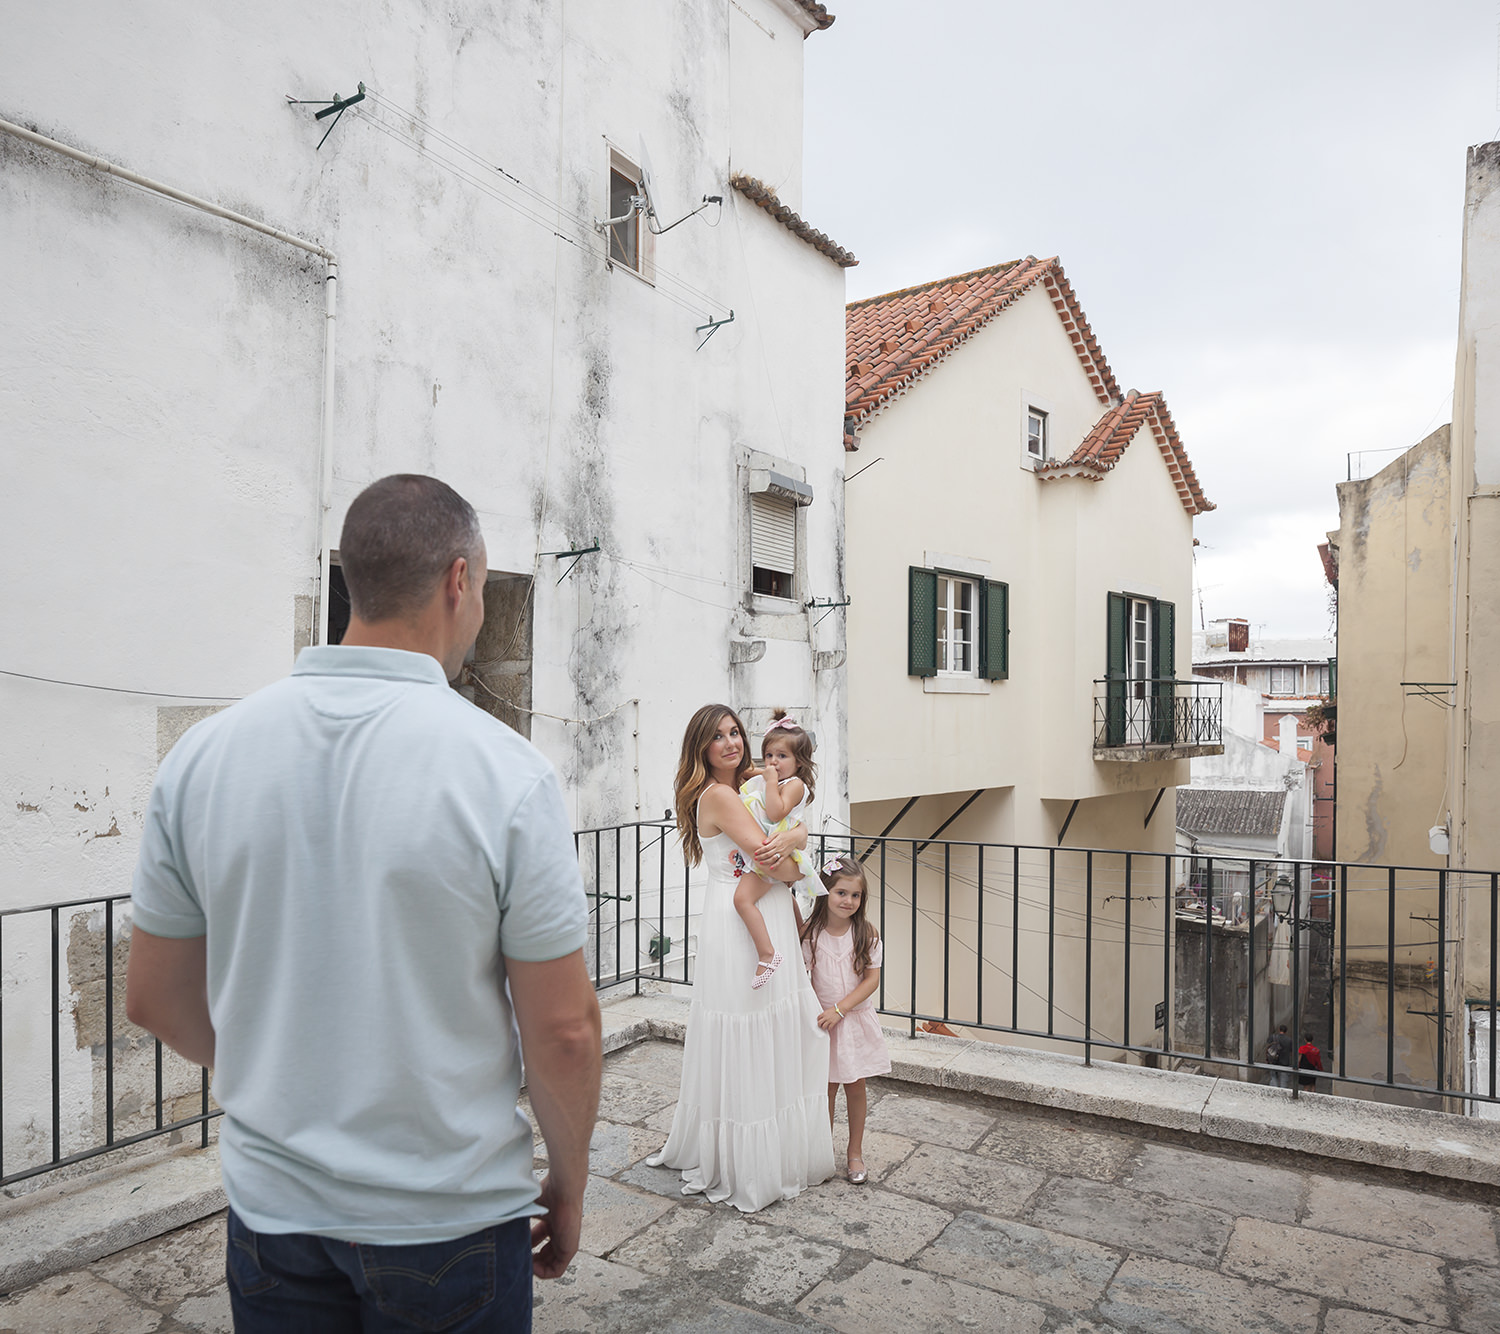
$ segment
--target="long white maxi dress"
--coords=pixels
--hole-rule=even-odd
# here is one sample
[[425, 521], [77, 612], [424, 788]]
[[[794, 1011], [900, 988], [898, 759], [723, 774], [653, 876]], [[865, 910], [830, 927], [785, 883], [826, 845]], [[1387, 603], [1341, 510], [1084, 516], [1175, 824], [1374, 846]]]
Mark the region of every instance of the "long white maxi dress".
[[753, 858], [722, 833], [702, 840], [707, 879], [679, 1095], [667, 1143], [648, 1163], [680, 1169], [686, 1194], [702, 1193], [713, 1202], [724, 1201], [751, 1213], [832, 1176], [834, 1159], [826, 1096], [829, 1071], [829, 1041], [815, 1023], [821, 1008], [803, 966], [789, 887], [777, 881], [758, 901], [774, 946], [785, 958], [775, 974], [761, 989], [750, 988], [758, 955], [732, 901], [738, 876], [753, 873]]

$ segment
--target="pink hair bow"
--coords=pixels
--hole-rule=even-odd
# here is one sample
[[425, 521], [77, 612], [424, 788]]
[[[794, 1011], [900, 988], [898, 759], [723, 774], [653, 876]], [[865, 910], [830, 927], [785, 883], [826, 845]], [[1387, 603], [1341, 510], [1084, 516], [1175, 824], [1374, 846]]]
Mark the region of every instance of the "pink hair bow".
[[833, 875], [842, 869], [844, 858], [840, 855], [829, 859], [823, 865], [821, 869], [823, 874], [828, 875]]
[[766, 730], [768, 736], [770, 732], [779, 729], [798, 730], [799, 726], [794, 720], [787, 716], [783, 716], [770, 724]]

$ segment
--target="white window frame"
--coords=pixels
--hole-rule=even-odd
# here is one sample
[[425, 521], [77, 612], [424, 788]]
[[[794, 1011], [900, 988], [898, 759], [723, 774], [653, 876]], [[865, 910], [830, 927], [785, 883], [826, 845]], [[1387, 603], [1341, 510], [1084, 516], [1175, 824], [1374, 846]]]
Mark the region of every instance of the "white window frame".
[[[936, 571], [938, 612], [937, 639], [938, 662], [937, 673], [939, 677], [978, 679], [978, 659], [979, 585], [977, 580], [957, 573]], [[968, 667], [953, 666], [957, 654], [953, 650], [960, 645], [967, 647]], [[969, 594], [969, 606], [966, 611], [958, 607], [955, 594], [966, 588]], [[957, 634], [961, 617], [967, 617], [967, 636]]]
[[[1056, 457], [1054, 430], [1056, 415], [1055, 405], [1050, 399], [1023, 389], [1020, 404], [1019, 433], [1019, 454], [1021, 466], [1028, 470], [1035, 469], [1038, 465]], [[1032, 452], [1030, 444], [1031, 437], [1030, 422], [1033, 415], [1039, 415], [1043, 423], [1042, 454], [1038, 456]]]
[[[1298, 667], [1283, 665], [1271, 665], [1269, 669], [1268, 694], [1275, 696], [1295, 696], [1298, 692], [1297, 681]], [[1278, 690], [1278, 679], [1286, 687]]]
[[[640, 211], [625, 224], [618, 224], [618, 229], [631, 228], [634, 232], [636, 259], [635, 265], [614, 256], [615, 227], [605, 228], [606, 260], [611, 268], [630, 274], [654, 286], [655, 269], [654, 264], [655, 237], [646, 224], [646, 214]], [[612, 204], [614, 191], [613, 177], [617, 174], [634, 183], [637, 193], [642, 175], [640, 164], [607, 139], [603, 218], [615, 217]]]
[[1154, 653], [1153, 599], [1127, 595], [1126, 679], [1130, 684], [1130, 693], [1134, 698], [1143, 699], [1149, 694]]
[[1049, 456], [1048, 447], [1048, 431], [1049, 415], [1045, 410], [1029, 404], [1027, 411], [1027, 435], [1026, 448], [1028, 456], [1035, 462], [1045, 462]]

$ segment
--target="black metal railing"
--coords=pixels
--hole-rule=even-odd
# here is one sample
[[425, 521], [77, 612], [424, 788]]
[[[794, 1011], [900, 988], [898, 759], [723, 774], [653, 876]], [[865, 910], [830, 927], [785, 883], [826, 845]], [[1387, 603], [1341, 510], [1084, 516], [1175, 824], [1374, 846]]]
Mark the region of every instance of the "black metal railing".
[[1160, 747], [1193, 748], [1222, 746], [1222, 682], [1163, 678], [1136, 679], [1112, 678], [1094, 681], [1094, 746], [1099, 750]]
[[129, 895], [111, 895], [0, 911], [0, 1062], [0, 1187], [160, 1137], [195, 1130], [201, 1146], [208, 1145], [210, 1122], [221, 1113], [211, 1102], [208, 1071], [190, 1065], [153, 1038], [124, 1022], [124, 941], [128, 939]]
[[[815, 854], [852, 853], [867, 868], [869, 914], [886, 944], [877, 1008], [909, 1029], [941, 1025], [979, 1037], [1266, 1081], [1289, 1073], [1265, 1059], [1267, 1038], [1283, 1022], [1298, 1041], [1309, 1031], [1325, 1057], [1319, 1090], [1500, 1116], [1497, 1086], [1499, 873], [846, 835], [815, 835]], [[0, 920], [0, 1186], [161, 1136], [191, 1132], [205, 1145], [215, 1116], [206, 1075], [123, 1022], [123, 975], [130, 906], [123, 895], [7, 910]], [[662, 821], [581, 830], [574, 836], [591, 910], [587, 957], [598, 989], [692, 982], [703, 879], [685, 870], [675, 830]], [[1462, 913], [1464, 957], [1451, 925]]]
[[[209, 1071], [192, 1065], [125, 1020], [124, 989], [130, 918], [129, 895], [120, 894], [0, 910], [0, 1188], [162, 1137], [192, 1133], [205, 1148], [220, 1110], [211, 1099]], [[672, 826], [661, 821], [581, 831], [574, 835], [590, 901], [589, 964], [600, 989], [650, 979], [688, 981], [689, 882]]]
[[[1427, 1106], [1496, 1103], [1496, 929], [1500, 874], [1341, 863], [1177, 856], [1173, 854], [845, 836], [821, 840], [828, 851], [849, 851], [863, 860], [870, 881], [872, 909], [887, 944], [878, 1008], [907, 1022], [911, 1032], [928, 1023], [1081, 1048], [1087, 1060], [1096, 1049], [1260, 1080], [1285, 1072], [1265, 1059], [1266, 1042], [1282, 1021], [1298, 1041], [1310, 1031], [1325, 1060], [1317, 1088]], [[1464, 979], [1466, 1001], [1456, 990], [1457, 947], [1450, 926], [1458, 895], [1464, 895], [1470, 959], [1483, 959], [1482, 974]], [[1223, 890], [1225, 871], [1246, 887], [1238, 906]]]

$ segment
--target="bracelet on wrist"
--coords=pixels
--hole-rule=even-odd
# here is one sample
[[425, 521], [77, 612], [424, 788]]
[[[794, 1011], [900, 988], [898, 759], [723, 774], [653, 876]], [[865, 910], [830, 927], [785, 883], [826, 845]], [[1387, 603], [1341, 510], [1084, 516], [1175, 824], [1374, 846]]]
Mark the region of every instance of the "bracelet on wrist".
[[840, 1006], [836, 1003], [834, 1007], [840, 1018], [846, 1017]]

